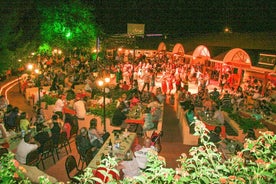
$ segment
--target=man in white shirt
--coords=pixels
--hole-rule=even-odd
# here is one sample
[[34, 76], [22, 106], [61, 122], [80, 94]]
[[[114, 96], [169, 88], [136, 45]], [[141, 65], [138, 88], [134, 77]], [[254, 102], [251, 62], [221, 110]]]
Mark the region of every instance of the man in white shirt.
[[26, 158], [28, 154], [32, 151], [36, 150], [40, 145], [37, 141], [36, 142], [30, 133], [25, 135], [24, 139], [22, 139], [17, 148], [17, 151], [15, 156], [16, 160], [20, 162], [22, 164], [26, 164]]
[[60, 116], [61, 118], [62, 116], [62, 114], [63, 108], [65, 104], [66, 96], [65, 95], [61, 95], [60, 97], [56, 102], [54, 108], [54, 112]]
[[148, 71], [146, 71], [143, 77], [144, 83], [142, 89], [142, 93], [144, 91], [145, 87], [147, 87], [147, 91], [149, 91], [151, 77], [151, 73]]
[[74, 103], [73, 108], [76, 112], [76, 115], [78, 119], [83, 120], [85, 119], [86, 114], [86, 110], [84, 101], [82, 100], [78, 97], [77, 96], [77, 101]]
[[133, 177], [138, 176], [141, 174], [141, 170], [145, 169], [147, 164], [147, 155], [150, 150], [154, 150], [155, 152], [155, 147], [151, 145], [152, 143], [151, 139], [149, 138], [145, 138], [143, 147], [139, 146], [141, 147], [136, 148], [136, 151], [134, 152], [134, 156], [133, 160], [129, 161], [124, 161], [119, 164], [122, 166], [122, 170], [124, 174], [124, 177]]

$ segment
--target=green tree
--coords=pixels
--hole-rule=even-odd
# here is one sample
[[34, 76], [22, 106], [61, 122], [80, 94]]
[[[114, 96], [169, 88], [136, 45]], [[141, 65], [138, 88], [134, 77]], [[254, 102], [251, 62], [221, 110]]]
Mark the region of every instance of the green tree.
[[41, 32], [41, 36], [43, 43], [48, 43], [52, 48], [57, 47], [62, 49], [66, 52], [77, 48], [83, 50], [90, 51], [96, 42], [97, 30], [93, 14], [93, 8], [89, 8], [92, 6], [86, 6], [78, 0], [62, 1], [48, 3], [47, 1], [40, 3], [39, 9], [41, 13], [42, 17]]

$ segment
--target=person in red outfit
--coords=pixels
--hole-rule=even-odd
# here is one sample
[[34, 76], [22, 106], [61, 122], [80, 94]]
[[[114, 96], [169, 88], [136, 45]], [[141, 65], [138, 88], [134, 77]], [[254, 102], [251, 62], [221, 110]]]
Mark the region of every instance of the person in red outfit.
[[161, 82], [162, 88], [162, 93], [165, 94], [167, 93], [167, 82], [165, 77], [163, 80], [162, 78], [162, 84]]
[[121, 90], [128, 91], [130, 87], [126, 82], [127, 81], [124, 81], [121, 87], [123, 89]]

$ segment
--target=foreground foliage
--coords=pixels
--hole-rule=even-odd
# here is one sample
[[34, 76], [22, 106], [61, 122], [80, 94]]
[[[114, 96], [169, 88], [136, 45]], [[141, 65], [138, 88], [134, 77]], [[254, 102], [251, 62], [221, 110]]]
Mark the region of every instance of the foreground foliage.
[[[191, 148], [187, 156], [184, 152], [178, 160], [179, 164], [179, 167], [175, 169], [165, 167], [165, 160], [159, 157], [157, 153], [153, 151], [148, 153], [148, 167], [140, 176], [133, 178], [128, 178], [118, 181], [114, 180], [110, 174], [106, 174], [111, 170], [117, 173], [119, 172], [115, 169], [117, 163], [114, 157], [109, 157], [105, 158], [99, 167], [105, 167], [108, 171], [101, 171], [103, 175], [109, 179], [109, 183], [132, 183], [139, 184], [146, 183], [163, 184], [198, 183], [276, 183], [276, 137], [272, 131], [262, 132], [262, 135], [256, 140], [246, 140], [243, 149], [228, 159], [223, 156], [216, 145], [208, 141], [210, 139], [207, 135], [208, 131], [203, 123], [198, 120], [195, 124], [195, 134], [200, 136], [201, 144], [200, 146]], [[28, 182], [21, 173], [20, 169], [14, 166], [13, 158], [10, 153], [8, 156], [1, 159], [1, 168], [0, 177], [9, 183], [15, 183], [21, 179], [26, 183]], [[91, 168], [87, 168], [84, 174], [79, 179], [80, 183], [93, 183], [97, 182], [104, 183], [94, 176]], [[41, 178], [41, 183], [45, 183], [48, 178]], [[14, 175], [18, 176], [15, 179]]]

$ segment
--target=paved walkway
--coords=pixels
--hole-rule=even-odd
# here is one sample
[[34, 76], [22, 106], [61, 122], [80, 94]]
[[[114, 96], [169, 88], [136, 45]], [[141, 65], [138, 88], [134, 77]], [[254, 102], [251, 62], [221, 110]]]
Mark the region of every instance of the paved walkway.
[[176, 114], [173, 108], [173, 106], [166, 103], [164, 107], [163, 129], [164, 134], [161, 141], [162, 141], [162, 150], [160, 154], [160, 155], [166, 157], [167, 167], [172, 168], [176, 168], [178, 164], [176, 161], [180, 156], [182, 152], [187, 154], [191, 146], [189, 146], [183, 145], [182, 141], [182, 137], [179, 126], [179, 121], [176, 116]]

